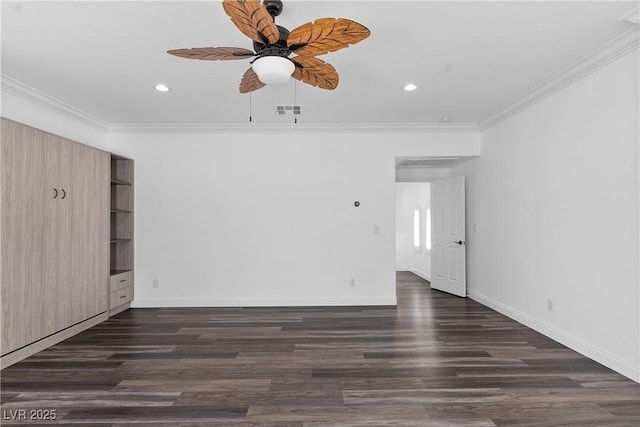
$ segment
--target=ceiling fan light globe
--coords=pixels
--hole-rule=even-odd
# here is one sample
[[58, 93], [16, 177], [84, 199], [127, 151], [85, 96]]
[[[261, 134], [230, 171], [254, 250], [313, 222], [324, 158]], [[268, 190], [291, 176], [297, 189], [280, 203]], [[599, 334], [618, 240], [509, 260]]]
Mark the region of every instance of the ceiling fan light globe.
[[288, 82], [292, 74], [295, 70], [295, 66], [292, 61], [284, 57], [278, 56], [266, 56], [256, 59], [251, 65], [253, 70], [256, 74], [261, 82], [268, 85], [275, 84], [283, 84]]

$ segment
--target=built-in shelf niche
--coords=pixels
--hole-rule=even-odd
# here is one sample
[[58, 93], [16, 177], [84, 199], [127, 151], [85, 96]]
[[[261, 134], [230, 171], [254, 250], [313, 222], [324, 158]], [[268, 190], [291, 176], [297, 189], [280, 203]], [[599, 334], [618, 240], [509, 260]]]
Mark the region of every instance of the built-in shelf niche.
[[134, 198], [134, 188], [133, 183], [134, 177], [133, 160], [111, 154], [111, 213], [110, 246], [110, 267], [112, 275], [133, 270], [133, 244], [134, 208], [133, 204]]

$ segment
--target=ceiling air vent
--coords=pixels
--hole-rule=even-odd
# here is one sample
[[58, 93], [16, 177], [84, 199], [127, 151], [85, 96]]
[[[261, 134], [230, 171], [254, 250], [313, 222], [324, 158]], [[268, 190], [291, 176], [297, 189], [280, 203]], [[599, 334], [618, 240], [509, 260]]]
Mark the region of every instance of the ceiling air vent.
[[276, 111], [277, 115], [300, 115], [301, 113], [301, 106], [297, 105], [276, 105]]

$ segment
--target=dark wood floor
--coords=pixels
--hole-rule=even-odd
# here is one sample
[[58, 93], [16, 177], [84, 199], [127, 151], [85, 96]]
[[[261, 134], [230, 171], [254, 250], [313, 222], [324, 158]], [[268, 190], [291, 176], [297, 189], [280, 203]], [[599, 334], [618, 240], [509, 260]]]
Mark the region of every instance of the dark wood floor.
[[[640, 385], [475, 302], [430, 290], [424, 281], [409, 273], [398, 273], [398, 307], [133, 309], [2, 371], [2, 425], [26, 425], [32, 423], [106, 426], [137, 425], [211, 426], [220, 425], [323, 426], [640, 426]], [[37, 421], [53, 413], [55, 421]]]

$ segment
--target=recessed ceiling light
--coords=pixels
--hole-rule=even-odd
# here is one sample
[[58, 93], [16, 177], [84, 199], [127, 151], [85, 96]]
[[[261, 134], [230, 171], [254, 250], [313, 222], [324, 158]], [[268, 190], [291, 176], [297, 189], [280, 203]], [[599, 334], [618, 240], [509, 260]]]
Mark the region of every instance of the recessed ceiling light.
[[415, 84], [411, 83], [408, 83], [410, 84], [407, 84], [402, 88], [406, 91], [413, 91], [417, 89], [417, 87]]
[[451, 118], [447, 116], [445, 116], [440, 119], [440, 120], [442, 123], [446, 123], [450, 122]]
[[167, 86], [163, 84], [156, 84], [154, 87], [155, 90], [161, 92], [169, 92], [171, 89]]

